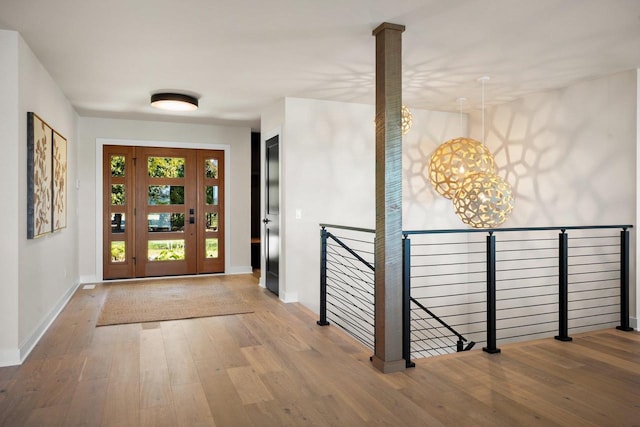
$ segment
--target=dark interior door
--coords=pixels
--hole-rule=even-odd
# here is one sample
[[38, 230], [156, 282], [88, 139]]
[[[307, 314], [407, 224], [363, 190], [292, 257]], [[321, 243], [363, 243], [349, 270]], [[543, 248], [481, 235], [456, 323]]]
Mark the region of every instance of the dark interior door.
[[265, 273], [266, 283], [266, 288], [277, 295], [279, 294], [279, 248], [280, 244], [279, 227], [279, 209], [280, 205], [279, 192], [279, 136], [275, 136], [266, 141], [266, 175], [265, 183], [266, 187], [265, 192], [265, 216], [263, 220], [265, 227], [265, 258], [266, 269]]

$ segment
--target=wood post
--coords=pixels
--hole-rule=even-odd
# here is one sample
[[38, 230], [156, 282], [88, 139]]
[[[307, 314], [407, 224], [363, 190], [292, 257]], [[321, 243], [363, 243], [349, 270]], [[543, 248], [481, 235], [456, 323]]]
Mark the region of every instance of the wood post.
[[375, 351], [372, 360], [374, 367], [385, 373], [403, 370], [407, 367], [403, 355], [403, 302], [402, 212], [402, 144], [401, 123], [402, 85], [401, 36], [405, 27], [397, 24], [383, 23], [373, 31], [376, 41], [376, 225], [375, 252]]

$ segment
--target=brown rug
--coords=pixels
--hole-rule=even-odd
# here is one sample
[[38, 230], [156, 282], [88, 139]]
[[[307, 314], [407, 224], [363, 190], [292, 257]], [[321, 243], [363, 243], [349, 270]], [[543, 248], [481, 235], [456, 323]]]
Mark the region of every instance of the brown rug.
[[179, 281], [172, 280], [166, 283], [162, 281], [144, 282], [132, 282], [102, 285], [107, 287], [107, 295], [102, 307], [96, 326], [102, 326], [129, 323], [137, 323], [170, 320], [249, 313], [253, 312], [249, 304], [243, 301], [238, 292], [235, 292], [223, 283], [208, 281], [189, 280]]

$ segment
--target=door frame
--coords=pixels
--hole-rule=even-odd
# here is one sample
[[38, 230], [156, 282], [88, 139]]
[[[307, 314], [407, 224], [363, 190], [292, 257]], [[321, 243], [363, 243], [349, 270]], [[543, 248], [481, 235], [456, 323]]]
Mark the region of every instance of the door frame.
[[230, 213], [231, 200], [232, 196], [230, 189], [231, 151], [230, 145], [222, 144], [192, 143], [164, 141], [118, 139], [102, 138], [96, 138], [95, 166], [95, 222], [96, 226], [95, 243], [95, 256], [96, 274], [98, 282], [104, 280], [103, 275], [103, 182], [103, 145], [120, 145], [142, 147], [176, 148], [193, 149], [218, 150], [224, 151], [224, 160], [225, 164], [224, 173], [224, 190], [225, 196], [224, 215], [226, 219], [224, 236], [225, 244], [224, 250], [227, 255], [225, 259], [225, 273], [230, 272], [230, 232], [232, 220]]

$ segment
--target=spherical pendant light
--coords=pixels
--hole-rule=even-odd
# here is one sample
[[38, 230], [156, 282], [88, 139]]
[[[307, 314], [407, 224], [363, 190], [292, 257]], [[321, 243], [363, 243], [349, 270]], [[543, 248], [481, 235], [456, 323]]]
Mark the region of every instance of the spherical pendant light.
[[480, 142], [470, 138], [461, 137], [446, 141], [437, 148], [431, 157], [429, 164], [429, 180], [437, 192], [448, 199], [453, 199], [465, 177], [471, 174], [481, 173], [496, 174], [496, 168], [494, 158], [486, 146]]
[[466, 176], [461, 183], [453, 201], [456, 213], [463, 223], [467, 224], [474, 228], [494, 228], [501, 224], [507, 219], [513, 208], [514, 200], [510, 184], [497, 175], [490, 173], [477, 173]]

